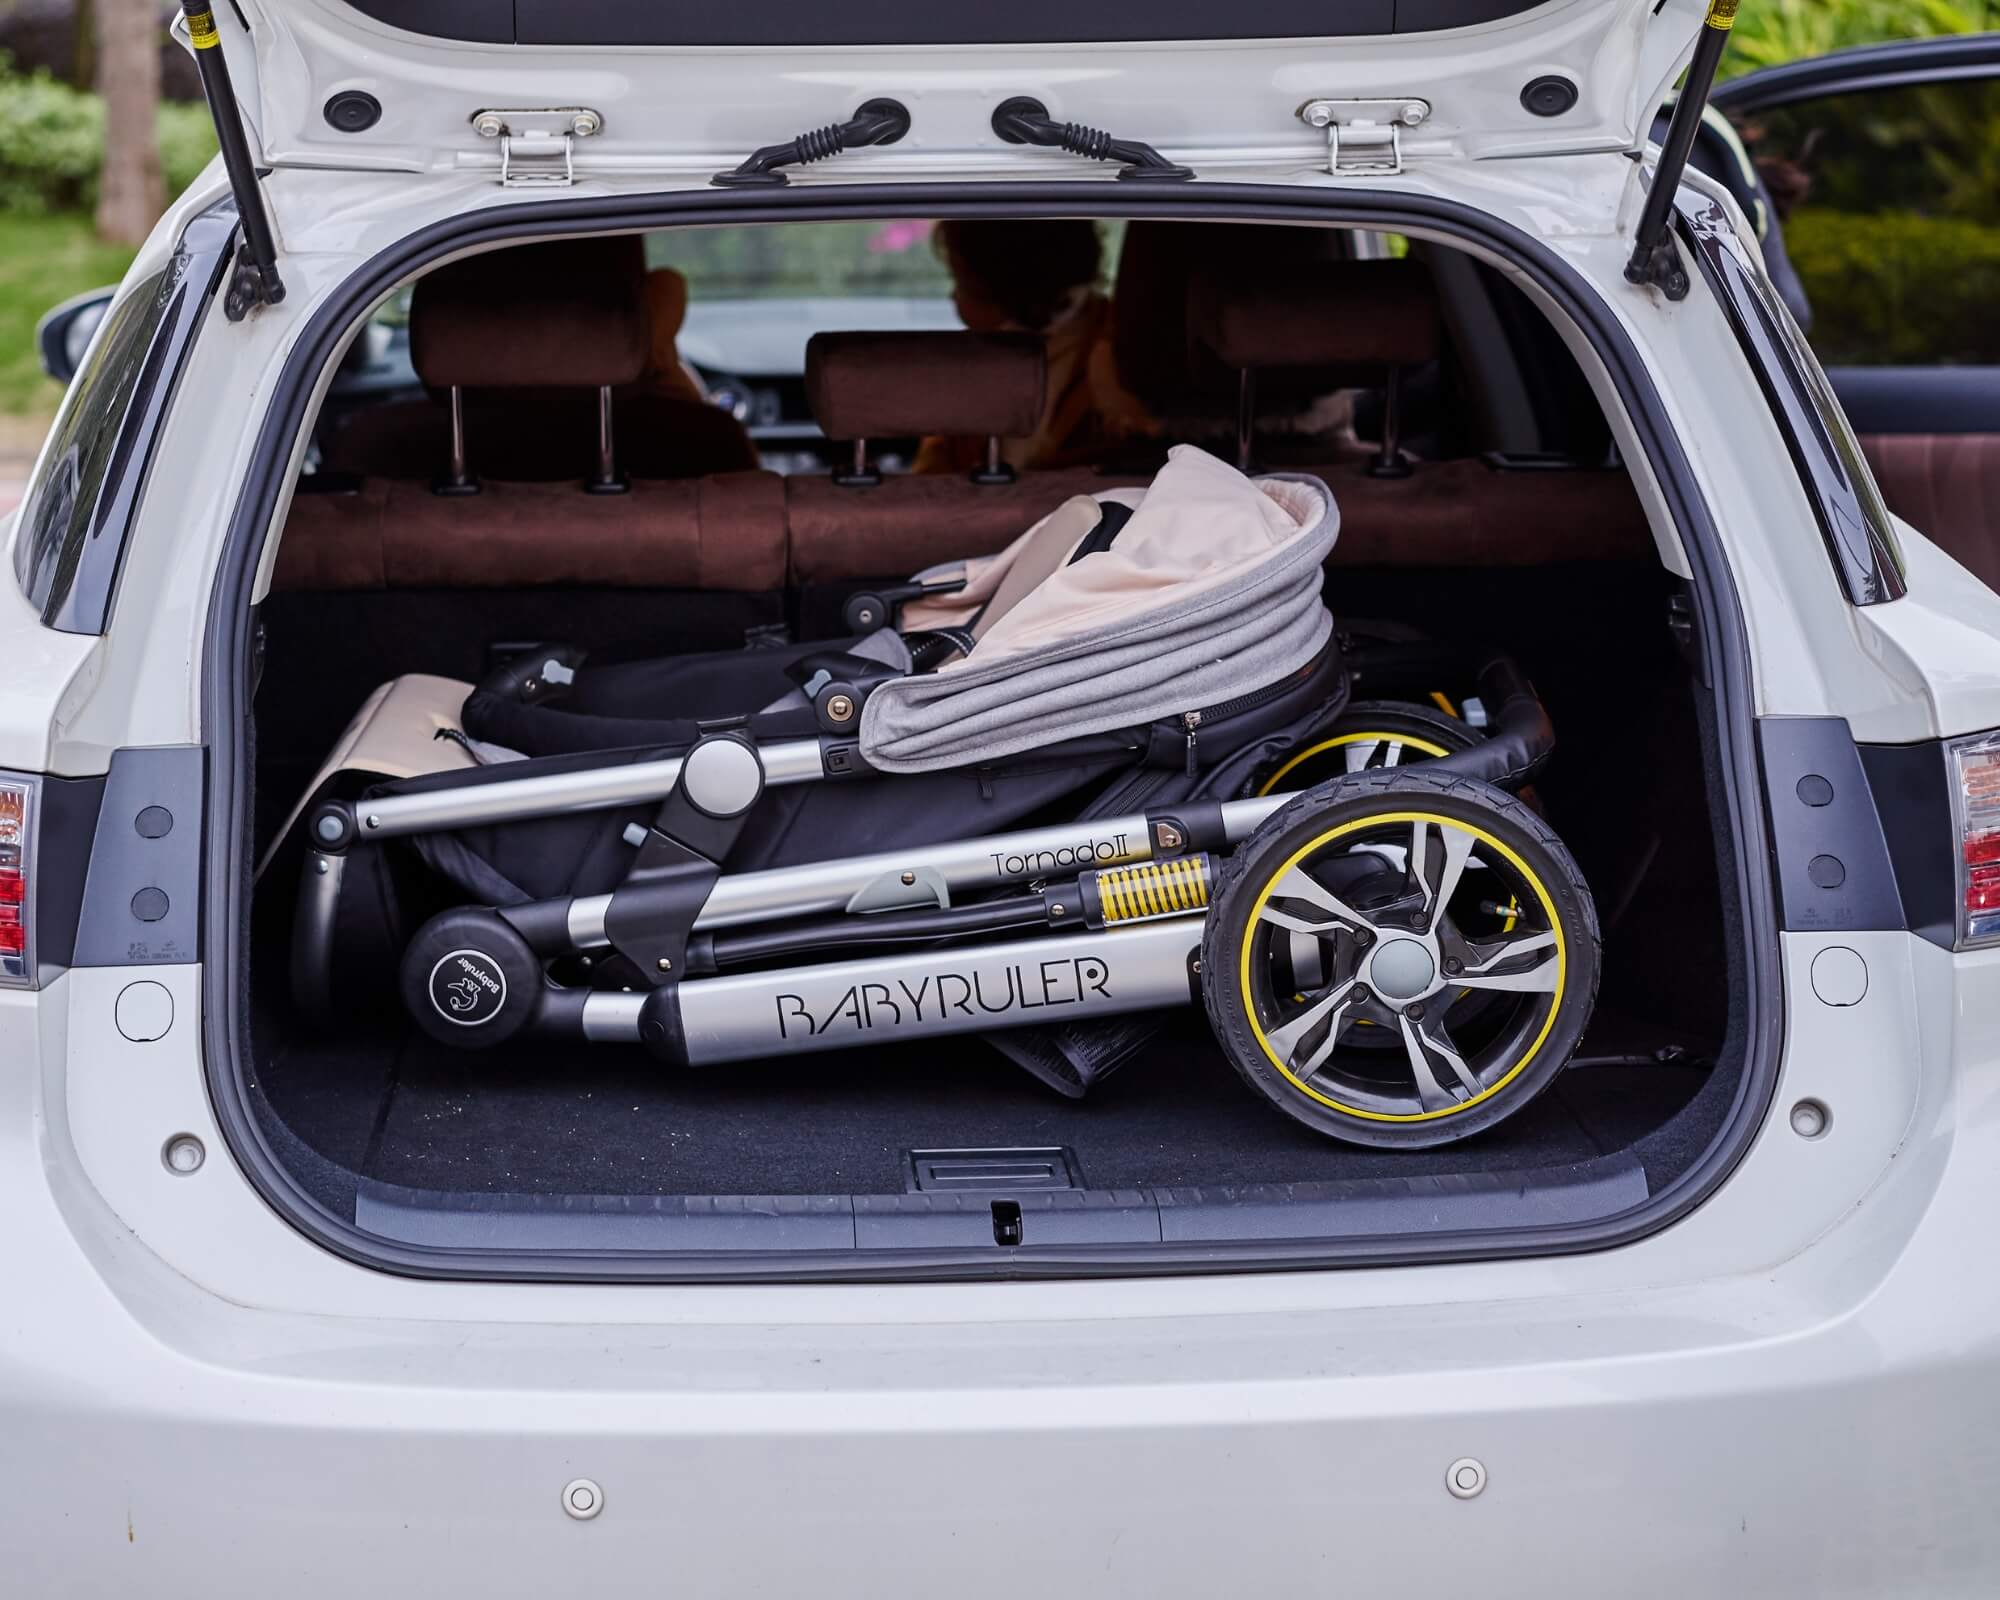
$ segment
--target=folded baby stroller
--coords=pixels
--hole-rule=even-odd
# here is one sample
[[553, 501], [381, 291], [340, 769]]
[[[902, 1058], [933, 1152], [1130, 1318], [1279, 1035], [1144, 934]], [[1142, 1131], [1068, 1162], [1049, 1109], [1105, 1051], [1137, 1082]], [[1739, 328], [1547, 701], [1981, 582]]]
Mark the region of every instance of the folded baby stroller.
[[537, 649], [466, 695], [459, 719], [401, 682], [380, 692], [343, 749], [390, 741], [448, 751], [448, 769], [377, 781], [390, 761], [339, 760], [306, 813], [307, 851], [294, 948], [294, 991], [308, 1008], [332, 1015], [392, 954], [408, 1014], [434, 1039], [471, 1049], [539, 1035], [640, 1044], [668, 1062], [701, 1065], [965, 1033], [981, 1033], [1064, 1092], [1080, 1093], [1146, 1035], [1142, 1023], [1176, 1006], [1203, 1004], [1224, 1053], [1258, 1091], [1320, 1131], [1370, 1144], [1436, 1144], [1491, 1126], [1543, 1088], [1576, 1047], [1595, 995], [1598, 935], [1587, 889], [1560, 841], [1515, 794], [1551, 742], [1539, 704], [1504, 661], [1480, 673], [1489, 736], [1415, 707], [1355, 706], [1321, 578], [1339, 523], [1331, 493], [1316, 478], [1244, 475], [1184, 446], [1146, 488], [1076, 497], [994, 557], [935, 568], [849, 609], [880, 626], [853, 639], [599, 667], [572, 649]]

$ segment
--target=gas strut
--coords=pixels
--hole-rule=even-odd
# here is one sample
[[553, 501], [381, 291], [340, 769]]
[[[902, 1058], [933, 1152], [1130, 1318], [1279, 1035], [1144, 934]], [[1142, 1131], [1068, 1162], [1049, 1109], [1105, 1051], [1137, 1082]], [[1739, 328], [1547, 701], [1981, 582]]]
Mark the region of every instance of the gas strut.
[[244, 235], [244, 247], [238, 254], [224, 298], [225, 315], [229, 321], [241, 321], [256, 304], [275, 305], [284, 299], [285, 290], [277, 270], [274, 240], [245, 135], [240, 110], [212, 14], [206, 0], [181, 0], [205, 95]]
[[906, 107], [893, 99], [873, 99], [863, 104], [849, 121], [803, 132], [790, 142], [759, 148], [735, 169], [713, 175], [711, 185], [730, 187], [774, 186], [787, 184], [787, 174], [777, 170], [780, 166], [812, 163], [849, 149], [896, 143], [908, 132], [911, 120]]
[[1194, 170], [1171, 162], [1151, 145], [1133, 140], [1125, 140], [1079, 123], [1055, 123], [1042, 103], [1029, 97], [1014, 97], [1000, 104], [991, 118], [994, 131], [1004, 142], [1054, 148], [1089, 159], [1124, 163], [1117, 175], [1118, 179], [1178, 181], [1194, 178]]
[[1689, 288], [1688, 274], [1673, 243], [1670, 224], [1673, 202], [1692, 149], [1737, 10], [1738, 0], [1710, 0], [1684, 85], [1671, 117], [1659, 160], [1640, 215], [1633, 252], [1624, 270], [1628, 282], [1657, 285], [1672, 302], [1685, 298]]

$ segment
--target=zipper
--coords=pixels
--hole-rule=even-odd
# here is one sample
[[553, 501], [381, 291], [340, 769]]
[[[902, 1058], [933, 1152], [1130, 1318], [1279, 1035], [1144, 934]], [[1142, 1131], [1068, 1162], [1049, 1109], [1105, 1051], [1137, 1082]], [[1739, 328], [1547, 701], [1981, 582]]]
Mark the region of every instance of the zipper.
[[1293, 673], [1258, 690], [1249, 692], [1221, 703], [1181, 714], [1185, 743], [1185, 775], [1191, 779], [1198, 775], [1198, 730], [1206, 720], [1224, 719], [1257, 709], [1292, 692], [1324, 667], [1329, 651], [1324, 653]]
[[1185, 739], [1185, 775], [1191, 779], [1198, 775], [1198, 729], [1208, 719], [1223, 719], [1256, 709], [1290, 693], [1316, 669], [1319, 663], [1315, 661], [1294, 674], [1256, 691], [1250, 692], [1214, 706], [1182, 713], [1181, 718]]

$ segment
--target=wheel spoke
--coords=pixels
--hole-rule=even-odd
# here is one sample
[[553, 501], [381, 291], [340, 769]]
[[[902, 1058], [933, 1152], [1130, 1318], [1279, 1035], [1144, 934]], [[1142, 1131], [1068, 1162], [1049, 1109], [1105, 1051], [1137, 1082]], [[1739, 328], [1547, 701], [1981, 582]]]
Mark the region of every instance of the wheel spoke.
[[[1555, 949], [1555, 935], [1551, 929], [1501, 944], [1498, 948], [1479, 946], [1467, 948], [1490, 952], [1477, 961], [1469, 963], [1451, 980], [1454, 985], [1469, 988], [1529, 993], [1553, 993], [1557, 986], [1560, 968]], [[1508, 971], [1493, 971], [1502, 964], [1527, 956], [1535, 956], [1540, 952], [1533, 965]]]
[[1344, 754], [1345, 772], [1352, 773], [1367, 770], [1377, 751], [1382, 748], [1381, 741], [1349, 744], [1345, 748]]
[[[1349, 979], [1330, 989], [1297, 1017], [1266, 1035], [1268, 1043], [1282, 1060], [1300, 1077], [1310, 1076], [1324, 1061], [1336, 1044], [1355, 982]], [[1303, 1061], [1296, 1059], [1300, 1043], [1323, 1019], [1328, 1023], [1324, 1037]]]
[[[1421, 1027], [1406, 1015], [1399, 1015], [1398, 1022], [1421, 1104], [1425, 1110], [1443, 1109], [1460, 1104], [1481, 1092], [1481, 1086], [1446, 1033], [1441, 1019], [1430, 1020], [1428, 1027]], [[1444, 1062], [1458, 1081], [1449, 1091], [1439, 1082], [1431, 1058], [1433, 1054]]]
[[1316, 988], [1328, 981], [1325, 949], [1319, 937], [1291, 931], [1288, 935], [1288, 952], [1294, 985], [1300, 989]]
[[[1374, 930], [1371, 923], [1299, 868], [1295, 866], [1274, 885], [1259, 912], [1260, 919], [1294, 932], [1311, 934], [1337, 931], [1342, 926]], [[1303, 902], [1324, 912], [1324, 917], [1315, 919], [1281, 909], [1273, 903], [1280, 900]]]
[[1428, 845], [1429, 823], [1420, 821], [1412, 825], [1411, 870], [1426, 898], [1427, 913], [1424, 932], [1434, 932], [1452, 896], [1455, 892], [1474, 844], [1473, 836], [1466, 831], [1445, 825], [1439, 831], [1444, 850], [1443, 862], [1435, 889], [1430, 885], [1428, 875], [1430, 862]]

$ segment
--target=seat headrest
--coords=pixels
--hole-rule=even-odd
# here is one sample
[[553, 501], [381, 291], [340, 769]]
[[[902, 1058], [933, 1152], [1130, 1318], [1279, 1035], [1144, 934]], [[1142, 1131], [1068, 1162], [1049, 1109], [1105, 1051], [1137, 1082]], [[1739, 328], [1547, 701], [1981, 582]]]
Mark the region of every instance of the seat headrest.
[[[1192, 334], [1189, 300], [1192, 283], [1209, 274], [1225, 274], [1253, 261], [1267, 272], [1281, 262], [1294, 265], [1348, 260], [1351, 248], [1346, 230], [1251, 223], [1135, 220], [1125, 230], [1113, 292], [1113, 349], [1120, 382], [1158, 418], [1233, 415], [1237, 397], [1237, 376]], [[1309, 383], [1298, 392], [1301, 405], [1321, 390]]]
[[1435, 359], [1441, 346], [1441, 315], [1429, 271], [1421, 262], [1405, 258], [1344, 261], [1202, 275], [1191, 289], [1190, 319], [1195, 336], [1223, 362], [1238, 369], [1345, 366], [1381, 367], [1415, 364]]
[[421, 380], [431, 388], [594, 387], [632, 383], [640, 376], [650, 351], [643, 240], [632, 236], [561, 240], [510, 247], [450, 263], [419, 280], [413, 291], [410, 318], [411, 358]]
[[807, 343], [805, 378], [808, 402], [823, 432], [831, 439], [846, 440], [930, 435], [1017, 438], [1031, 436], [1040, 423], [1046, 381], [1044, 342], [1038, 333], [916, 332], [818, 332]]

